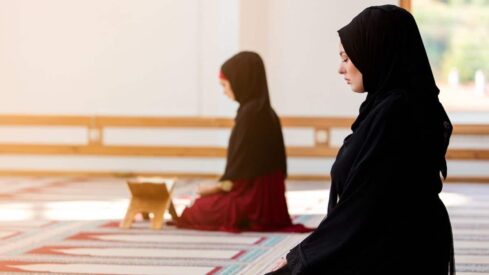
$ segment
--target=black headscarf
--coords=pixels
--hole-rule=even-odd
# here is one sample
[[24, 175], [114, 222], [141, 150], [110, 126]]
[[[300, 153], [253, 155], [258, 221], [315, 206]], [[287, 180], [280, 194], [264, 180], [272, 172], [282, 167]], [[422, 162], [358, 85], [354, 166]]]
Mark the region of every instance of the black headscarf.
[[366, 99], [361, 105], [359, 115], [351, 127], [354, 132], [369, 114], [380, 102], [394, 91], [403, 90], [408, 98], [413, 108], [413, 116], [437, 142], [437, 148], [430, 147], [437, 151], [437, 161], [443, 176], [447, 177], [445, 154], [452, 129], [450, 121], [438, 100], [439, 89], [436, 85], [428, 59], [417, 25], [412, 15], [405, 10], [393, 5], [369, 7], [353, 19], [349, 24], [342, 28], [338, 32], [345, 51], [352, 62], [362, 74], [364, 87], [368, 94]]
[[270, 104], [268, 88], [264, 64], [259, 55], [253, 52], [240, 52], [225, 62], [221, 68], [221, 72], [230, 83], [236, 99], [240, 105], [235, 120], [235, 124], [230, 137], [228, 148], [226, 170], [221, 180], [227, 180], [250, 179], [276, 171], [281, 171], [287, 175], [285, 148], [280, 121]]
[[359, 115], [352, 127], [353, 133], [346, 138], [337, 156], [331, 171], [332, 181], [327, 215], [314, 232], [287, 254], [289, 274], [339, 274], [352, 275], [417, 274], [421, 265], [425, 274], [454, 274], [453, 246], [451, 228], [448, 214], [438, 195], [442, 188], [440, 173], [447, 176], [445, 155], [452, 129], [451, 123], [438, 99], [439, 90], [436, 86], [417, 26], [411, 14], [397, 6], [388, 5], [370, 7], [361, 12], [346, 26], [339, 30], [340, 39], [347, 55], [362, 74], [367, 97], [361, 106]]

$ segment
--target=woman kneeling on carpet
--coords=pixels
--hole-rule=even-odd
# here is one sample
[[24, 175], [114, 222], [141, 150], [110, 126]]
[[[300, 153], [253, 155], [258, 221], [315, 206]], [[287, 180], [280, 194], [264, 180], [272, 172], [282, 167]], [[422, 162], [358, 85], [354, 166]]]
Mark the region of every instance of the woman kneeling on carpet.
[[447, 210], [439, 195], [443, 186], [440, 176], [448, 176], [445, 155], [453, 127], [438, 97], [439, 91], [436, 85], [418, 28], [412, 15], [404, 9], [391, 5], [369, 7], [359, 14], [347, 25], [338, 31], [340, 40], [339, 55], [341, 59], [338, 72], [343, 76], [354, 92], [367, 94], [365, 101], [361, 104], [359, 114], [352, 126], [352, 134], [346, 137], [331, 169], [332, 178], [327, 216], [313, 233], [291, 250], [270, 275], [302, 274], [351, 275], [440, 275], [455, 274], [453, 242], [450, 221]]
[[293, 225], [288, 212], [285, 196], [286, 156], [280, 121], [270, 104], [268, 89], [264, 65], [262, 60], [258, 54], [251, 52], [241, 52], [234, 56], [221, 66], [220, 81], [226, 95], [240, 104], [229, 141], [226, 170], [218, 183], [207, 186], [200, 186], [199, 191], [201, 197], [196, 200], [191, 207], [184, 210], [177, 224], [179, 227], [206, 230], [216, 230], [236, 232], [243, 231], [263, 231], [306, 232], [311, 231], [302, 225]]

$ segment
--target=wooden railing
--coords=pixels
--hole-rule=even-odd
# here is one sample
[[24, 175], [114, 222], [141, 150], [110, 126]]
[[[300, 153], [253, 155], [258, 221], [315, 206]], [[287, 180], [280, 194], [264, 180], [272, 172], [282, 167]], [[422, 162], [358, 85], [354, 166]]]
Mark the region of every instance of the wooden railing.
[[[0, 126], [73, 127], [81, 127], [87, 129], [87, 138], [84, 144], [36, 144], [14, 143], [0, 143], [0, 154], [19, 155], [87, 155], [110, 156], [176, 157], [224, 157], [226, 153], [226, 147], [198, 146], [158, 146], [136, 145], [114, 145], [106, 144], [104, 140], [104, 131], [109, 128], [201, 128], [232, 128], [234, 121], [228, 118], [196, 117], [145, 117], [103, 116], [39, 116], [17, 115], [1, 115], [0, 120]], [[304, 128], [313, 130], [315, 139], [312, 146], [287, 146], [287, 155], [291, 157], [334, 158], [339, 148], [331, 144], [331, 134], [333, 129], [348, 129], [353, 121], [351, 118], [301, 117], [281, 117], [283, 128]], [[453, 160], [489, 160], [489, 149], [448, 149], [447, 158]], [[116, 172], [96, 172], [88, 171], [82, 172], [70, 171], [0, 171], [0, 174], [45, 174], [52, 175], [56, 174], [117, 175], [127, 175], [126, 173]], [[454, 135], [489, 135], [489, 125], [464, 125], [454, 125]], [[489, 182], [489, 178], [480, 177], [476, 178], [460, 177], [452, 177], [451, 180], [458, 181], [485, 181]], [[330, 176], [292, 175], [292, 178], [303, 179], [328, 179]], [[214, 174], [186, 174], [186, 176], [216, 177]], [[182, 176], [176, 174], [171, 175]]]
[[[0, 143], [0, 154], [29, 154], [62, 155], [90, 155], [123, 156], [172, 157], [224, 157], [227, 149], [223, 147], [187, 146], [120, 146], [108, 145], [104, 143], [104, 130], [108, 128], [115, 128], [119, 127], [128, 128], [231, 128], [234, 123], [232, 119], [224, 118], [176, 117], [166, 117], [162, 118], [148, 117], [74, 116], [0, 116], [0, 126], [49, 126], [86, 127], [88, 135], [86, 144], [61, 145]], [[287, 148], [287, 155], [294, 157], [332, 157], [336, 156], [337, 148], [330, 147], [330, 133], [332, 128], [348, 128], [353, 120], [342, 118], [292, 117], [286, 117], [281, 120], [284, 127], [291, 127], [310, 128], [314, 129], [316, 138], [314, 146], [291, 146]]]

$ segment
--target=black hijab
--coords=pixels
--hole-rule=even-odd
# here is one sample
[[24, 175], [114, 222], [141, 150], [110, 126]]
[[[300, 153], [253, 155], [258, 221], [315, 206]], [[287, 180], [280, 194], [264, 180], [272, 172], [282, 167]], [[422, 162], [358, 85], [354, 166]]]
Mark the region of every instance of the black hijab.
[[235, 120], [235, 124], [230, 137], [228, 148], [226, 170], [221, 180], [229, 180], [250, 179], [276, 171], [282, 171], [286, 176], [286, 156], [280, 121], [270, 104], [267, 82], [264, 64], [259, 55], [253, 52], [240, 52], [225, 62], [221, 68], [221, 72], [230, 83], [236, 99], [240, 105]]
[[445, 155], [452, 129], [452, 125], [438, 99], [439, 90], [435, 82], [424, 46], [416, 23], [412, 15], [405, 10], [393, 5], [369, 7], [359, 14], [347, 25], [338, 31], [342, 44], [349, 58], [362, 74], [365, 89], [368, 94], [366, 100], [361, 104], [359, 114], [352, 126], [353, 132], [357, 129], [373, 109], [385, 98], [396, 91], [403, 90], [413, 108], [411, 116], [422, 126], [425, 134], [436, 140], [437, 148], [432, 148], [437, 151], [437, 161], [440, 165], [440, 169], [445, 179], [447, 175]]

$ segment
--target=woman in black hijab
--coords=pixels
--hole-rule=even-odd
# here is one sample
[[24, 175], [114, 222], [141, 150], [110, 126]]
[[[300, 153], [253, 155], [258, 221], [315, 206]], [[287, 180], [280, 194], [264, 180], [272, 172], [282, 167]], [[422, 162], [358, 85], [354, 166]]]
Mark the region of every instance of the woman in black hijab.
[[178, 222], [178, 226], [207, 230], [242, 231], [242, 230], [303, 232], [310, 231], [301, 225], [293, 225], [289, 216], [285, 198], [286, 156], [280, 121], [270, 104], [264, 64], [259, 55], [253, 52], [241, 52], [231, 58], [222, 65], [220, 77], [226, 94], [240, 104], [229, 141], [226, 168], [219, 184], [205, 188], [200, 191], [203, 196], [195, 201], [192, 207], [185, 209]]
[[445, 155], [452, 129], [451, 124], [438, 98], [439, 91], [435, 83], [421, 38], [415, 21], [410, 13], [396, 6], [388, 5], [368, 7], [347, 25], [339, 30], [341, 63], [339, 71], [355, 92], [368, 92], [367, 98], [361, 105], [359, 115], [352, 126], [352, 133], [344, 141], [331, 171], [332, 181], [327, 215], [314, 232], [290, 251], [271, 274], [382, 275], [417, 274], [438, 275], [455, 274], [451, 226], [447, 210], [438, 195], [442, 189], [441, 173], [445, 178], [447, 172]]

